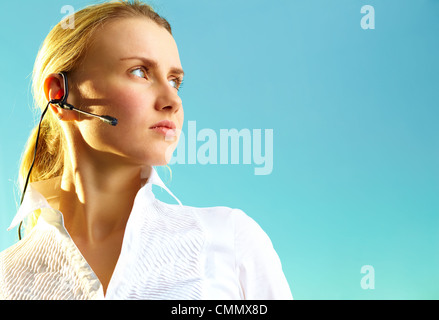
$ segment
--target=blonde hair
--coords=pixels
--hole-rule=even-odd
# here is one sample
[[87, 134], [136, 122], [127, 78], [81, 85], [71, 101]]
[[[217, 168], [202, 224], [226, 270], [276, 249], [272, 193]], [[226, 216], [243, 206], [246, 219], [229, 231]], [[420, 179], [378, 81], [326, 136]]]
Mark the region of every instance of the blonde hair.
[[[77, 12], [73, 13], [74, 29], [65, 28], [62, 20], [51, 30], [43, 42], [35, 60], [32, 76], [32, 89], [35, 109], [44, 110], [48, 102], [44, 92], [44, 81], [51, 73], [66, 72], [76, 69], [80, 64], [93, 40], [93, 34], [107, 23], [116, 19], [138, 17], [148, 18], [166, 29], [172, 35], [171, 25], [166, 20], [156, 13], [151, 6], [138, 0], [125, 1], [120, 0], [91, 5]], [[34, 166], [29, 178], [29, 183], [48, 179], [62, 175], [64, 166], [64, 155], [66, 143], [63, 131], [53, 112], [47, 112], [41, 124], [38, 146]], [[27, 175], [33, 161], [35, 144], [38, 132], [38, 124], [31, 132], [22, 155], [19, 173], [18, 182], [21, 190], [23, 189]], [[28, 227], [35, 225], [36, 217], [30, 219]]]

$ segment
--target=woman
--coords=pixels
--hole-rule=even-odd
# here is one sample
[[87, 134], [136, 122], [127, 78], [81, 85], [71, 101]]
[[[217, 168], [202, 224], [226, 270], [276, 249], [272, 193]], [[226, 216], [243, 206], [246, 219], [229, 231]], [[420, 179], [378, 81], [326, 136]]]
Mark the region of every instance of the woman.
[[[19, 225], [25, 218], [31, 222], [26, 237], [0, 254], [0, 297], [5, 299], [290, 299], [291, 294], [279, 260], [268, 237], [255, 222], [240, 210], [224, 207], [198, 208], [186, 206], [167, 204], [155, 199], [151, 184], [159, 185], [175, 197], [161, 181], [153, 167], [166, 165], [176, 147], [183, 124], [183, 107], [178, 91], [184, 75], [169, 24], [148, 6], [139, 2], [124, 2], [120, 1], [89, 6], [74, 14], [75, 29], [64, 29], [60, 22], [47, 36], [37, 56], [33, 74], [34, 97], [40, 109], [50, 105], [38, 131], [38, 127], [32, 132], [22, 160], [21, 181], [22, 186], [31, 167], [30, 184], [10, 228]], [[109, 115], [117, 120], [117, 126], [109, 125], [90, 114]], [[37, 135], [39, 140], [34, 164], [31, 168]], [[89, 114], [77, 112], [66, 104]]]

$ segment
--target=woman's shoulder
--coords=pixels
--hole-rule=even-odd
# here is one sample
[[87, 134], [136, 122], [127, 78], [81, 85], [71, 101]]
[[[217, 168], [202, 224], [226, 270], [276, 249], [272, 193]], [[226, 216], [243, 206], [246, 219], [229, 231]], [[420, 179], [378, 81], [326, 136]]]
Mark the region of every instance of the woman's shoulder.
[[14, 264], [14, 261], [20, 258], [21, 253], [24, 249], [24, 245], [27, 239], [25, 237], [24, 239], [13, 244], [2, 251], [0, 253], [0, 267], [1, 265], [0, 272], [1, 272], [5, 270], [5, 266], [10, 264]]
[[258, 223], [248, 214], [242, 209], [224, 206], [200, 207], [184, 206], [188, 209], [191, 210], [196, 217], [201, 221], [203, 225], [207, 227], [212, 231], [223, 232], [232, 236], [235, 240], [235, 242], [242, 243], [247, 241], [252, 242], [256, 240], [259, 242], [267, 242], [271, 245], [270, 239]]
[[241, 209], [222, 206], [200, 208], [192, 207], [194, 214], [198, 216], [200, 220], [209, 232], [211, 246], [220, 252], [227, 255], [233, 256], [234, 264], [234, 268], [240, 282], [245, 299], [291, 299], [292, 297], [288, 283], [282, 270], [281, 262], [268, 235], [254, 218]]
[[27, 259], [28, 254], [30, 249], [28, 243], [28, 237], [26, 237], [21, 240], [17, 242], [0, 252], [0, 299], [8, 299], [8, 293], [11, 287], [15, 288], [13, 283], [15, 282], [14, 279], [16, 275], [24, 276], [23, 271], [31, 265]]
[[185, 205], [186, 210], [190, 210], [197, 216], [201, 219], [207, 222], [218, 223], [230, 223], [242, 225], [246, 225], [256, 223], [250, 216], [241, 209], [224, 206], [198, 207]]

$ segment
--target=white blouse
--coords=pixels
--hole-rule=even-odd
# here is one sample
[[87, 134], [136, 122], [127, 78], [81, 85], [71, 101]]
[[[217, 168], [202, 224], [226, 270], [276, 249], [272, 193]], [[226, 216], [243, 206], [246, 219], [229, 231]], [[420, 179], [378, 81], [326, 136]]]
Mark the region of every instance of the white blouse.
[[[62, 214], [56, 207], [61, 177], [29, 184], [24, 200], [8, 230], [16, 226], [29, 214], [38, 209], [42, 210], [36, 225], [22, 240], [0, 253], [0, 299], [192, 299], [292, 299], [290, 288], [282, 270], [281, 263], [268, 237], [258, 224], [241, 210], [224, 207], [199, 208], [182, 205], [163, 183], [153, 167], [146, 183], [138, 191], [126, 227], [120, 254], [105, 295], [101, 283], [65, 229]], [[160, 186], [176, 199], [179, 205], [168, 204], [156, 199], [152, 190], [152, 184]]]

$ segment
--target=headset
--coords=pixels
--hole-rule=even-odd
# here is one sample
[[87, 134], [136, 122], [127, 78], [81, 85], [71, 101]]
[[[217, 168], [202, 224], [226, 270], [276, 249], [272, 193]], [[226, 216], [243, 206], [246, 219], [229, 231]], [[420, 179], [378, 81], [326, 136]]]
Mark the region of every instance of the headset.
[[[57, 73], [62, 76], [64, 85], [64, 96], [60, 99], [53, 99], [48, 102], [47, 105], [43, 111], [39, 122], [37, 135], [35, 143], [33, 159], [32, 163], [28, 172], [23, 191], [21, 196], [20, 205], [22, 204], [28, 184], [31, 172], [33, 168], [35, 162], [41, 126], [42, 121], [48, 109], [49, 105], [54, 105], [60, 108], [67, 110], [76, 111], [80, 113], [99, 118], [101, 120], [115, 127], [118, 123], [118, 120], [116, 118], [106, 115], [99, 115], [84, 111], [77, 108], [67, 102], [68, 94], [68, 85], [67, 74], [68, 73], [64, 72]], [[18, 230], [19, 240], [21, 240], [21, 231], [22, 223], [21, 221]]]
[[53, 104], [63, 109], [69, 110], [73, 110], [81, 113], [95, 117], [96, 117], [107, 123], [113, 125], [111, 126], [116, 126], [118, 122], [116, 118], [105, 115], [98, 115], [78, 109], [73, 106], [72, 105], [67, 103], [68, 91], [68, 85], [67, 76], [65, 72], [60, 72], [59, 74], [63, 77], [64, 83], [64, 91], [65, 93], [61, 99], [54, 99], [50, 101], [49, 100], [49, 104]]

